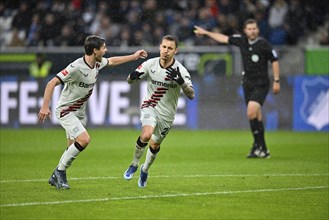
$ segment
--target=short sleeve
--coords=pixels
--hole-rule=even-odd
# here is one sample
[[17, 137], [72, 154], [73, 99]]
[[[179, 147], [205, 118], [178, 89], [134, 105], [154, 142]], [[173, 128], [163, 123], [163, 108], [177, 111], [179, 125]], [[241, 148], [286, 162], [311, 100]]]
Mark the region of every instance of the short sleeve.
[[78, 65], [73, 63], [72, 63], [67, 66], [67, 67], [57, 74], [57, 78], [59, 78], [63, 84], [69, 82], [75, 81], [77, 79], [79, 70], [78, 69]]
[[101, 60], [99, 69], [101, 69], [105, 67], [109, 64], [109, 60], [106, 58], [102, 57], [102, 60]]
[[243, 36], [242, 38], [242, 35], [236, 34], [238, 35], [233, 35], [229, 36], [228, 43], [232, 45], [238, 46], [240, 46], [238, 47], [243, 46], [245, 40]]
[[180, 71], [183, 78], [185, 82], [188, 86], [193, 87], [193, 86], [190, 74], [189, 73], [186, 68], [182, 65], [179, 65]]
[[150, 68], [148, 68], [150, 65], [150, 61], [146, 61], [144, 62], [137, 67], [135, 71], [139, 72], [140, 73], [144, 73], [140, 75], [140, 79], [145, 78], [148, 74], [148, 69]]
[[269, 58], [270, 62], [273, 62], [278, 60], [278, 55], [275, 49], [271, 48], [270, 50], [270, 54]]

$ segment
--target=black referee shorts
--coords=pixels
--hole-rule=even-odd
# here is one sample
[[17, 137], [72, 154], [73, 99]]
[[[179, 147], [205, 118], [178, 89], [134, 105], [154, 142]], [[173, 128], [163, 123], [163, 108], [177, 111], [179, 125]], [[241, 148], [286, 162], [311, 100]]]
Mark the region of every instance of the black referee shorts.
[[247, 105], [249, 101], [253, 101], [257, 102], [262, 106], [264, 103], [267, 95], [269, 91], [269, 83], [264, 84], [260, 84], [248, 82], [249, 83], [245, 82], [243, 84], [243, 89], [245, 101], [246, 105]]

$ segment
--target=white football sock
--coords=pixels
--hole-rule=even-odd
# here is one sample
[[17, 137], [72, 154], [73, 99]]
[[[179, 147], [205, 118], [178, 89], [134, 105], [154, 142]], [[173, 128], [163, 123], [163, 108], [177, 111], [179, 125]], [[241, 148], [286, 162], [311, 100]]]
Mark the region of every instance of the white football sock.
[[74, 159], [76, 159], [76, 158], [80, 152], [80, 150], [78, 150], [74, 144], [74, 143], [71, 145], [70, 145], [64, 154], [62, 159], [58, 167], [58, 170], [66, 170], [71, 164]]
[[143, 171], [146, 172], [148, 172], [148, 170], [153, 163], [156, 158], [156, 157], [158, 153], [154, 154], [151, 152], [150, 147], [147, 152], [145, 162], [143, 167]]
[[57, 166], [58, 167], [62, 161], [67, 151], [67, 148], [66, 148], [61, 157]]
[[140, 147], [136, 145], [133, 158], [132, 165], [134, 166], [138, 166], [139, 164], [140, 159], [143, 155], [145, 148], [146, 147]]

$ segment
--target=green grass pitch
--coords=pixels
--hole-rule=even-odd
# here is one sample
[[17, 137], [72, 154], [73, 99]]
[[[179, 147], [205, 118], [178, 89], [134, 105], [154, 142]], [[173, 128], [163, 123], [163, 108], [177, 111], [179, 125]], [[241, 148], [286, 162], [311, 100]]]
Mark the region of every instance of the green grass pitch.
[[266, 136], [272, 159], [246, 159], [252, 140], [249, 131], [186, 131], [173, 128], [162, 145], [161, 150], [155, 162], [149, 171], [148, 187], [142, 189], [137, 186], [139, 170], [131, 181], [123, 180], [123, 173], [131, 162], [135, 143], [139, 134], [138, 130], [89, 129], [91, 142], [87, 149], [79, 155], [67, 172], [70, 190], [58, 190], [50, 186], [47, 181], [66, 145], [65, 135], [63, 129], [29, 129], [13, 130], [1, 129], [1, 219], [329, 219], [329, 176], [328, 147], [329, 137], [327, 132], [298, 132], [284, 131], [268, 132]]

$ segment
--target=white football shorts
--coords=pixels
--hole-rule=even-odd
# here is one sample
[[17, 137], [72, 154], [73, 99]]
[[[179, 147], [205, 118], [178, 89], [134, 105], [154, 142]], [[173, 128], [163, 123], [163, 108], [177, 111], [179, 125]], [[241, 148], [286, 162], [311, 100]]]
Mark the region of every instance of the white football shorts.
[[66, 115], [62, 117], [60, 117], [60, 112], [58, 109], [56, 112], [56, 116], [59, 121], [59, 122], [64, 129], [65, 129], [67, 138], [71, 140], [72, 140], [76, 139], [79, 135], [86, 131], [85, 127], [87, 122], [87, 118], [85, 117], [79, 117], [72, 112], [71, 112]]
[[142, 126], [148, 125], [153, 127], [154, 129], [151, 139], [156, 143], [161, 144], [164, 139], [169, 132], [170, 128], [172, 127], [173, 121], [167, 121], [163, 120], [159, 114], [157, 114], [155, 110], [151, 108], [143, 108], [141, 111], [141, 116], [140, 121], [141, 119]]

